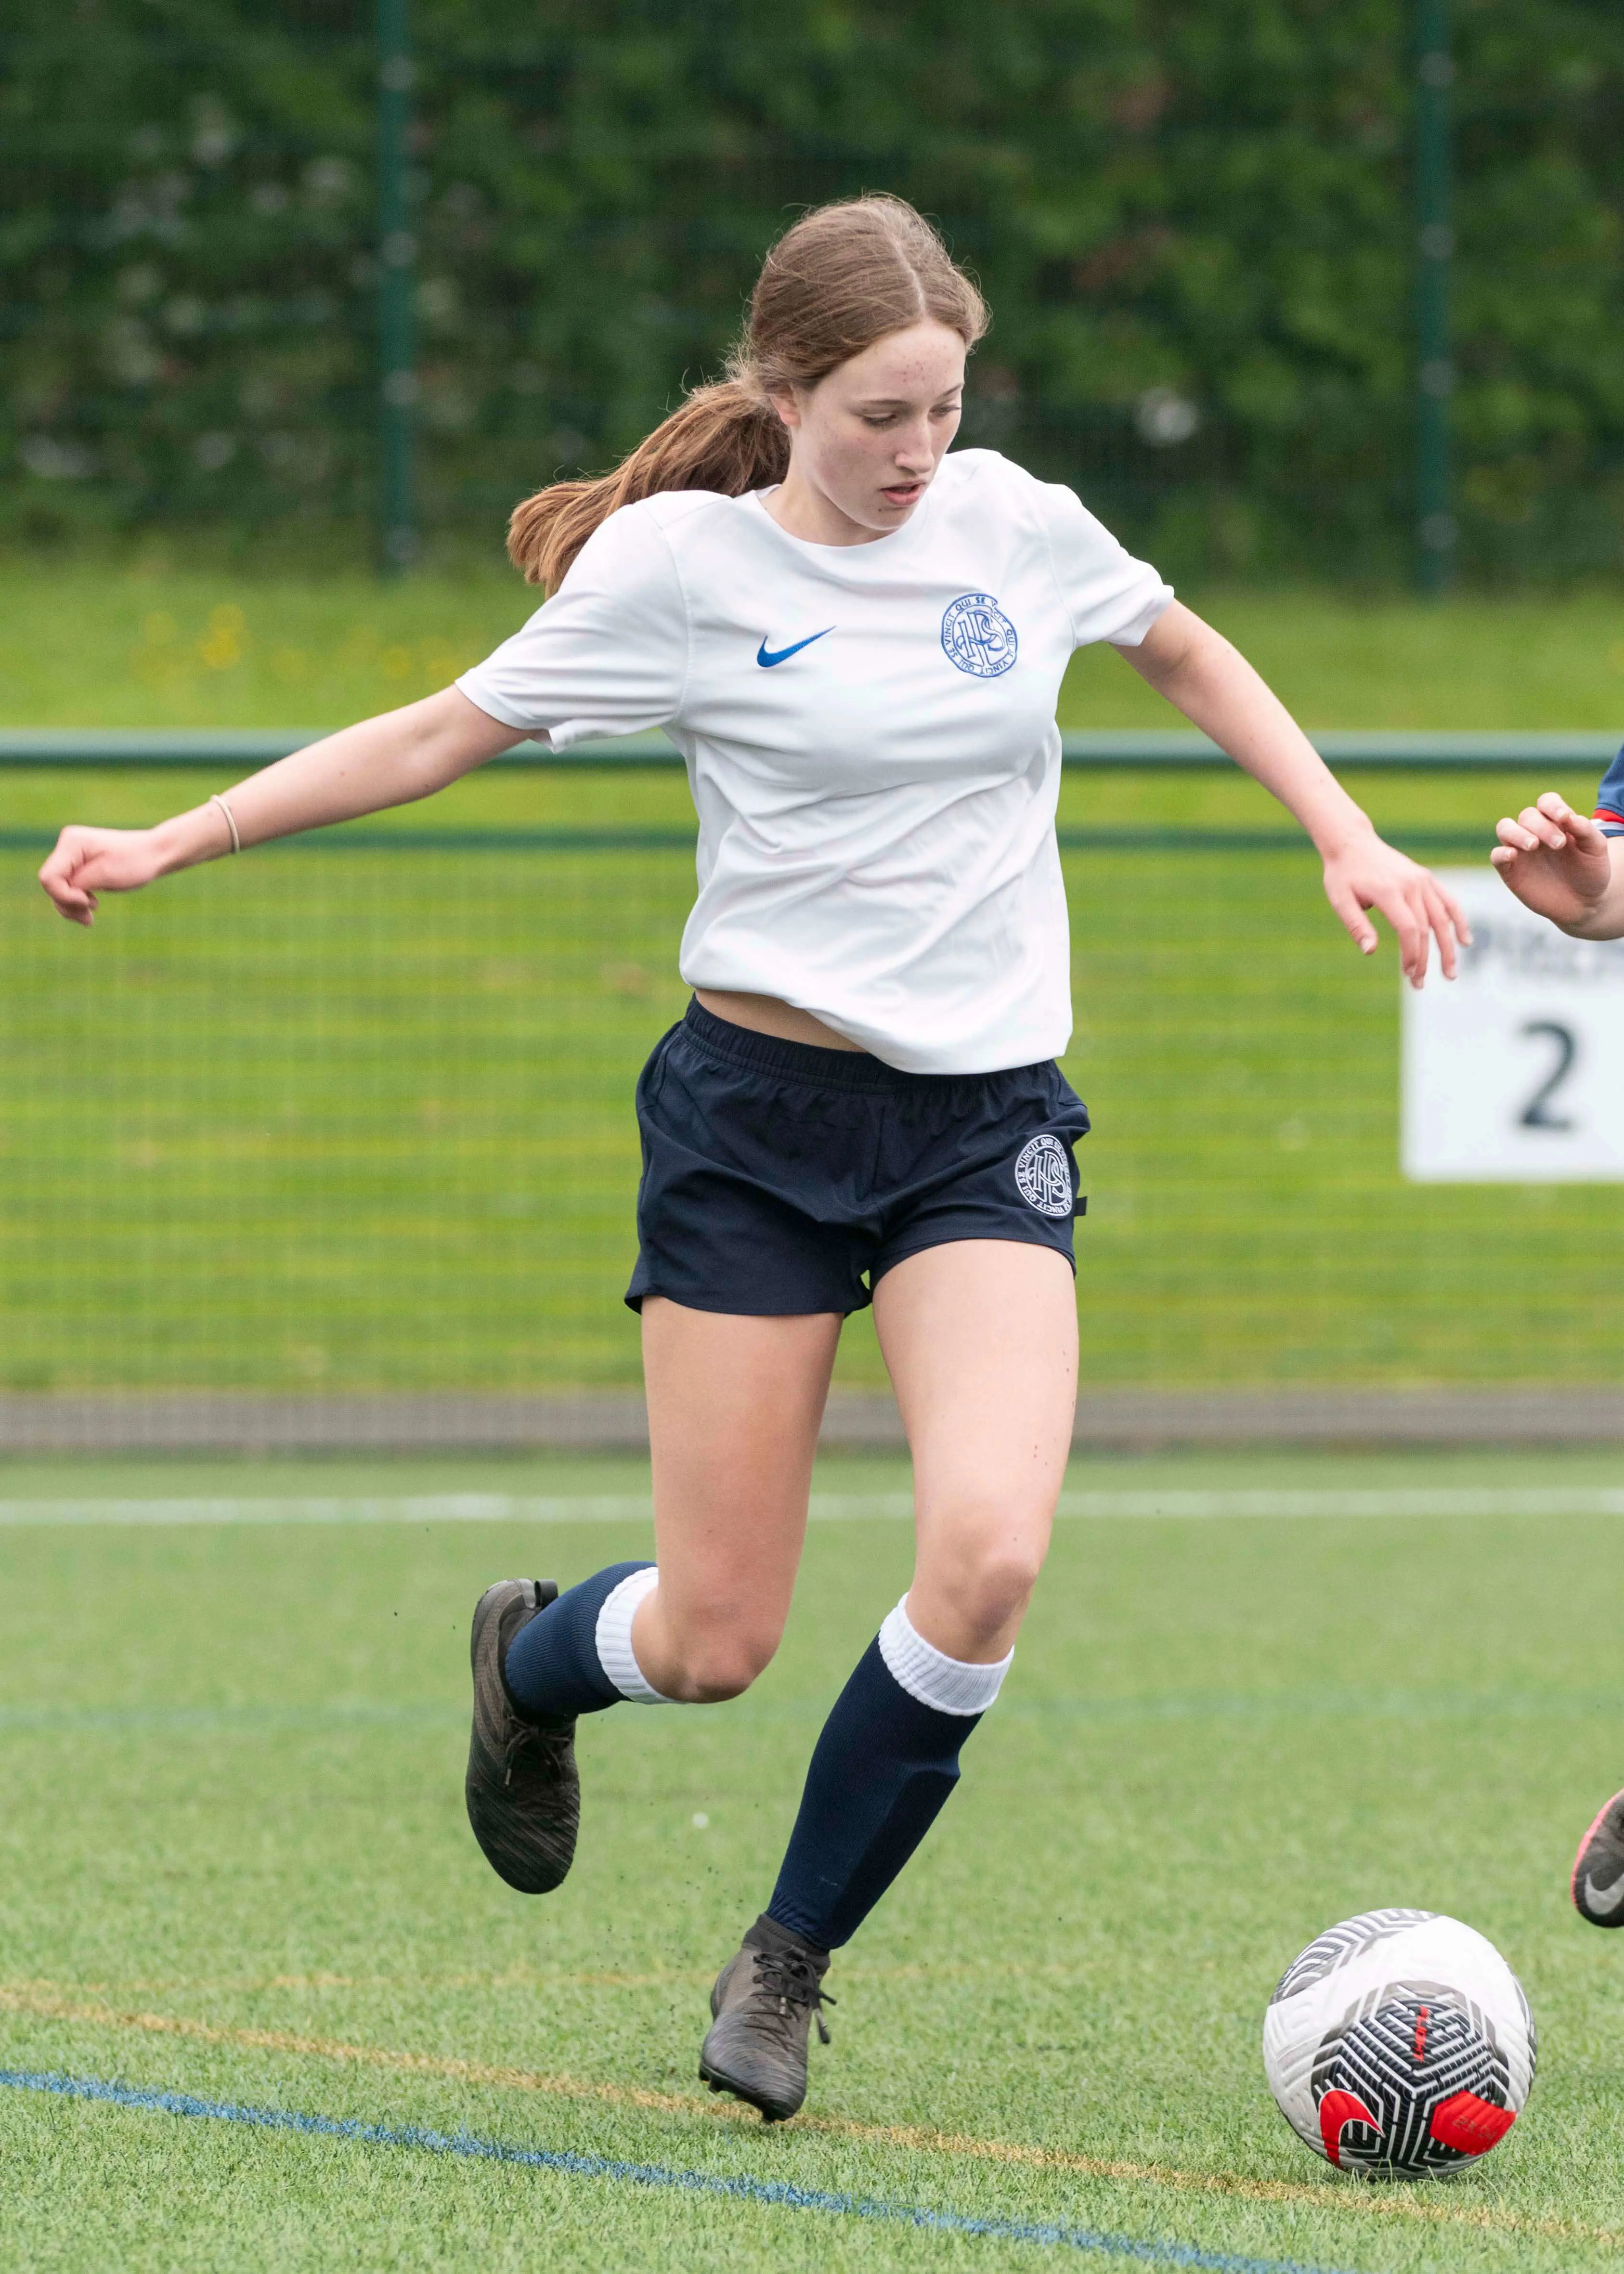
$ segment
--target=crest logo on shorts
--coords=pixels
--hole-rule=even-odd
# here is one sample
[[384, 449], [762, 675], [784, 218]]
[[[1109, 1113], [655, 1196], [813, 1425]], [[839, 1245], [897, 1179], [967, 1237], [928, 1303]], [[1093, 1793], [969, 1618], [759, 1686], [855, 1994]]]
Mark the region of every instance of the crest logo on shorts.
[[950, 605], [944, 615], [941, 635], [943, 647], [950, 660], [962, 672], [982, 678], [996, 677], [1010, 669], [1017, 659], [1019, 643], [1016, 629], [991, 595], [978, 592], [963, 595]]
[[1036, 1210], [1050, 1217], [1068, 1217], [1073, 1213], [1073, 1190], [1071, 1168], [1064, 1146], [1056, 1136], [1045, 1133], [1030, 1140], [1019, 1154], [1014, 1169], [1015, 1182], [1023, 1199]]

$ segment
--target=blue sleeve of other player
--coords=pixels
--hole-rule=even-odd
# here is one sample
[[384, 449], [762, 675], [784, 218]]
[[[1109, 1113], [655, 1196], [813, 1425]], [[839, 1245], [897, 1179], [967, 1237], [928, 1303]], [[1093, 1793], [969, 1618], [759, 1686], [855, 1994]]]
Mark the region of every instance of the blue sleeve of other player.
[[1605, 774], [1598, 790], [1594, 817], [1601, 826], [1604, 834], [1610, 836], [1624, 836], [1624, 749], [1621, 749]]

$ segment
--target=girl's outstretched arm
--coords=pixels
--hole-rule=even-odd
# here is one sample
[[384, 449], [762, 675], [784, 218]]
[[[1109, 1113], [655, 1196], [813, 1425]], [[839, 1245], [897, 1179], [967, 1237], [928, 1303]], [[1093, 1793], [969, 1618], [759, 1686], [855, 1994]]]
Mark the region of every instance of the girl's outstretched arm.
[[490, 717], [454, 687], [424, 700], [342, 730], [263, 769], [226, 793], [231, 819], [212, 801], [146, 830], [115, 830], [73, 825], [64, 828], [39, 874], [41, 885], [64, 918], [89, 927], [102, 891], [133, 891], [164, 875], [232, 851], [231, 821], [243, 847], [426, 797], [524, 737]]
[[1607, 837], [1593, 820], [1573, 810], [1558, 793], [1547, 792], [1515, 818], [1502, 817], [1497, 825], [1498, 845], [1488, 856], [1508, 887], [1525, 905], [1574, 937], [1598, 939], [1624, 937], [1624, 840]]
[[1141, 675], [1286, 806], [1304, 826], [1323, 859], [1325, 891], [1333, 908], [1364, 953], [1373, 953], [1379, 938], [1366, 912], [1374, 907], [1387, 919], [1398, 938], [1405, 976], [1417, 988], [1423, 985], [1433, 938], [1445, 977], [1455, 976], [1457, 943], [1468, 944], [1470, 933], [1462, 907], [1429, 871], [1380, 840], [1363, 810], [1342, 787], [1267, 683], [1229, 642], [1186, 607], [1174, 602], [1139, 647], [1120, 651]]

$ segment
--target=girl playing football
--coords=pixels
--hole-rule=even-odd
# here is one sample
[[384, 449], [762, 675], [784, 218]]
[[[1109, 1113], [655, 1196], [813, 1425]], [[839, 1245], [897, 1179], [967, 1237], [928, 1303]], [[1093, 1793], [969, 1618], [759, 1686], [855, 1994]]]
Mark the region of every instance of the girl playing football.
[[151, 831], [65, 830], [41, 878], [64, 915], [89, 924], [101, 892], [132, 889], [188, 864], [429, 794], [528, 735], [563, 751], [590, 737], [665, 727], [685, 756], [699, 817], [698, 891], [680, 955], [694, 1001], [641, 1075], [640, 1254], [626, 1300], [642, 1312], [658, 1560], [616, 1564], [571, 1585], [503, 1580], [476, 1608], [468, 1813], [486, 1857], [515, 1888], [543, 1894], [568, 1872], [579, 1820], [575, 1722], [621, 1702], [689, 1706], [737, 1697], [771, 1660], [784, 1627], [801, 1555], [816, 1437], [843, 1318], [870, 1301], [914, 1457], [917, 1545], [913, 1582], [858, 1663], [817, 1741], [776, 1886], [714, 1989], [701, 2074], [779, 2119], [801, 2106], [826, 1967], [906, 1863], [954, 1786], [963, 1743], [997, 1697], [1042, 1560], [1071, 1437], [1077, 1357], [1071, 1227], [1086, 1111], [1055, 1065], [1071, 1032], [1068, 923], [1054, 828], [1061, 753], [1056, 698], [1073, 651], [1105, 641], [1289, 808], [1321, 855], [1327, 900], [1363, 953], [1375, 949], [1374, 908], [1394, 926], [1406, 975], [1420, 985], [1433, 940], [1448, 975], [1462, 916], [1430, 874], [1384, 843], [1255, 672], [1063, 488], [981, 448], [950, 454], [984, 304], [931, 228], [901, 200], [872, 196], [808, 214], [768, 254], [728, 377], [694, 394], [611, 475], [546, 488], [515, 513], [509, 551], [549, 598], [523, 630], [449, 689], [309, 747]]

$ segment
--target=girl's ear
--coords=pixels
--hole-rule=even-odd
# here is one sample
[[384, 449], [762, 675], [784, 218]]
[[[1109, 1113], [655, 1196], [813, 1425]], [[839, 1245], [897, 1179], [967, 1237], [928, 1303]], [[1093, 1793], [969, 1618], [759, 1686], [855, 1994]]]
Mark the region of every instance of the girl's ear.
[[793, 431], [800, 427], [802, 423], [801, 409], [795, 391], [792, 389], [769, 392], [768, 399], [785, 427]]

